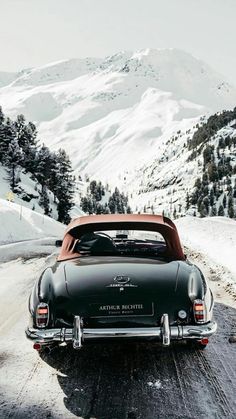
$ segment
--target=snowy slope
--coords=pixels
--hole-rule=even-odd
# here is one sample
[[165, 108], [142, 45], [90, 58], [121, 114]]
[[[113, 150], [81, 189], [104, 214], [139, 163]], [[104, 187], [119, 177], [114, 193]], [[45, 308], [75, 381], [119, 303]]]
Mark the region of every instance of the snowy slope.
[[[177, 133], [166, 135], [156, 148], [156, 155], [151, 158], [149, 163], [136, 170], [127, 172], [125, 176], [120, 179], [120, 188], [126, 190], [129, 195], [129, 203], [134, 211], [161, 213], [163, 210], [167, 216], [173, 217], [175, 212], [177, 216], [185, 214], [186, 210], [186, 197], [188, 193], [191, 197], [196, 179], [202, 177], [203, 171], [203, 151], [205, 146], [196, 158], [189, 160], [192, 150], [188, 149], [187, 143], [192, 137], [197, 128], [196, 123], [191, 125], [191, 121], [186, 120], [181, 123], [185, 128]], [[233, 121], [219, 130], [214, 136], [210, 137], [207, 144], [214, 145], [216, 150], [220, 139], [228, 137], [236, 138], [236, 126], [235, 121]], [[232, 166], [236, 166], [236, 150], [231, 150], [227, 149], [224, 151], [225, 157], [230, 157]], [[233, 188], [236, 177], [234, 173], [231, 177], [231, 183]], [[201, 118], [200, 124], [204, 122], [205, 118]], [[219, 199], [220, 204], [224, 194]]]
[[40, 214], [20, 205], [0, 199], [0, 244], [15, 242], [25, 240], [29, 240], [48, 237], [57, 237], [61, 238], [65, 230], [65, 226], [49, 217]]
[[234, 106], [236, 102], [236, 89], [230, 85], [203, 62], [182, 51], [173, 49], [163, 50], [152, 50], [148, 49], [136, 52], [121, 52], [103, 60], [93, 59], [63, 61], [27, 71], [7, 86], [0, 89], [0, 102], [5, 112], [11, 116], [21, 113], [37, 123], [40, 139], [54, 149], [61, 147], [67, 151], [71, 158], [75, 169], [114, 184], [124, 176], [124, 171], [132, 169], [152, 160], [157, 156], [159, 144], [177, 131], [191, 127], [198, 119], [200, 115]]
[[18, 73], [4, 72], [0, 71], [0, 88], [8, 85], [14, 81], [19, 75]]
[[182, 213], [185, 205], [187, 192], [191, 192], [197, 177], [201, 175], [203, 163], [201, 156], [197, 159], [187, 162], [191, 153], [187, 148], [187, 139], [191, 138], [196, 129], [196, 122], [185, 120], [182, 125], [183, 131], [178, 130], [178, 134], [170, 132], [162, 140], [156, 148], [156, 154], [151, 161], [133, 172], [129, 171], [126, 176], [121, 182], [121, 189], [125, 189], [128, 192], [133, 210], [143, 212], [149, 212], [153, 211], [157, 213], [164, 211], [166, 215], [173, 217], [174, 208], [178, 213]]
[[174, 221], [180, 233], [181, 240], [188, 248], [195, 251], [200, 252], [205, 255], [217, 264], [220, 264], [230, 271], [232, 275], [231, 278], [234, 283], [234, 287], [236, 291], [236, 261], [235, 257], [236, 253], [236, 221], [222, 217], [201, 218], [201, 219], [194, 217], [184, 217]]
[[[37, 183], [31, 178], [29, 173], [24, 173], [24, 171], [21, 171], [20, 176], [20, 181], [18, 185], [18, 190], [20, 191], [17, 195], [15, 192], [12, 196], [9, 181], [9, 177], [7, 173], [6, 168], [0, 164], [0, 199], [9, 199], [9, 195], [15, 203], [16, 203], [30, 209], [33, 209], [37, 212], [43, 214], [44, 210], [39, 204], [41, 186]], [[52, 217], [56, 219], [57, 215], [56, 205], [53, 201], [53, 195], [51, 191], [48, 191], [48, 195], [50, 203], [50, 207], [52, 208]]]
[[[34, 209], [34, 211], [43, 215], [44, 211], [43, 207], [39, 205], [40, 198], [41, 186], [36, 181], [32, 179], [29, 173], [25, 173], [24, 170], [21, 170], [20, 175], [20, 180], [17, 188], [20, 192], [17, 194], [12, 194], [11, 191], [9, 181], [9, 177], [5, 167], [0, 164], [0, 199], [9, 200], [13, 200], [13, 202], [23, 206], [30, 209]], [[70, 214], [71, 218], [75, 218], [81, 215], [84, 215], [83, 211], [80, 208], [80, 199], [77, 192], [75, 195], [75, 204], [72, 208]], [[52, 211], [51, 214], [52, 218], [57, 219], [58, 215], [53, 193], [49, 190], [47, 190], [49, 201], [50, 207]]]

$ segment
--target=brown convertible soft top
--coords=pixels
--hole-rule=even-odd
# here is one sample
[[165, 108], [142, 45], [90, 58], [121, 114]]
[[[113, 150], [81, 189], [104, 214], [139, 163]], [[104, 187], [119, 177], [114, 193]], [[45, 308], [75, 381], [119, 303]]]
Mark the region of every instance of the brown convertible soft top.
[[185, 259], [175, 224], [169, 219], [160, 215], [142, 214], [110, 214], [106, 215], [98, 215], [82, 216], [72, 221], [67, 227], [58, 261], [61, 261], [81, 256], [74, 251], [75, 243], [83, 234], [95, 231], [122, 230], [138, 230], [158, 232], [164, 237], [167, 249], [166, 252], [167, 257], [172, 260], [185, 260]]

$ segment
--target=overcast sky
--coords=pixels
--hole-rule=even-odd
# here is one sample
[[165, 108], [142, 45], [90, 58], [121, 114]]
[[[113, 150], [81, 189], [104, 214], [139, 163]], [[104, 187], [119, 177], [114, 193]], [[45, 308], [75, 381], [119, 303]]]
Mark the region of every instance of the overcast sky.
[[92, 56], [102, 57], [123, 50], [135, 50], [149, 47], [154, 48], [176, 47], [191, 53], [195, 56], [208, 62], [214, 69], [223, 74], [236, 85], [236, 0], [0, 0], [0, 38], [1, 42], [0, 57], [0, 71], [13, 71], [28, 67], [41, 65], [66, 58]]

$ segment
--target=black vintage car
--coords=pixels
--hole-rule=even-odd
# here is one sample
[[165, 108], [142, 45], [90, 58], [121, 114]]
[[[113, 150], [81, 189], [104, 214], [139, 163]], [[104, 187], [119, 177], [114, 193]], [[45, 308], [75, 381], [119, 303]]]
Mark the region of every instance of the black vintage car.
[[102, 342], [110, 340], [147, 340], [158, 341], [167, 346], [173, 341], [183, 340], [203, 348], [207, 345], [209, 336], [216, 332], [217, 324], [212, 320], [213, 308], [213, 296], [208, 284], [199, 268], [187, 261], [181, 247], [176, 227], [170, 219], [161, 216], [142, 214], [127, 214], [125, 215], [108, 215], [86, 216], [76, 219], [68, 226], [57, 261], [53, 266], [46, 268], [34, 286], [29, 301], [30, 323], [26, 331], [26, 336], [34, 342], [34, 348], [38, 350], [62, 343], [73, 344], [75, 350], [90, 342]]

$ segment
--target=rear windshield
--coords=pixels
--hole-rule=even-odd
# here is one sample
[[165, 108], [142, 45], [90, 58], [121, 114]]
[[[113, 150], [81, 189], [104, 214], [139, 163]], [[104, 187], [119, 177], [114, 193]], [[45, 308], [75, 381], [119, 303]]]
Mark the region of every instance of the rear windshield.
[[159, 233], [150, 231], [130, 230], [120, 230], [114, 231], [96, 231], [85, 234], [75, 241], [74, 252], [83, 255], [95, 255], [100, 256], [112, 255], [117, 256], [160, 257], [165, 256], [166, 248], [166, 244], [163, 236]]

